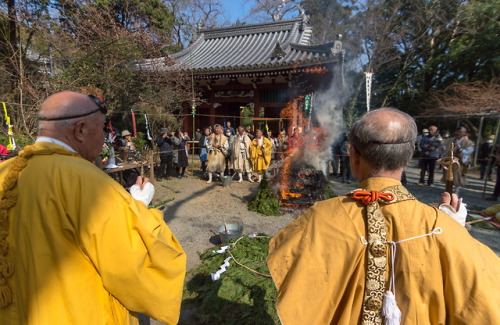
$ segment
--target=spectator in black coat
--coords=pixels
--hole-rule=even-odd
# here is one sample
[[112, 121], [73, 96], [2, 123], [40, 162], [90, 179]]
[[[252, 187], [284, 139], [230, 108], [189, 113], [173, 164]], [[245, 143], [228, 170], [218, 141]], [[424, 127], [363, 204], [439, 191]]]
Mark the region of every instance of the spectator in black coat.
[[[480, 180], [483, 180], [486, 173], [486, 169], [490, 160], [489, 158], [491, 153], [495, 136], [491, 135], [492, 136], [489, 136], [487, 141], [482, 144], [479, 155], [478, 160], [479, 160], [481, 165], [480, 170]], [[488, 181], [492, 181], [494, 167], [491, 163], [490, 166], [488, 173]]]
[[169, 134], [168, 128], [161, 128], [160, 134], [155, 141], [160, 150], [160, 167], [157, 173], [156, 181], [162, 182], [162, 177], [168, 180], [171, 179], [170, 177], [172, 166], [173, 157], [173, 153], [171, 145], [172, 145], [172, 140]]

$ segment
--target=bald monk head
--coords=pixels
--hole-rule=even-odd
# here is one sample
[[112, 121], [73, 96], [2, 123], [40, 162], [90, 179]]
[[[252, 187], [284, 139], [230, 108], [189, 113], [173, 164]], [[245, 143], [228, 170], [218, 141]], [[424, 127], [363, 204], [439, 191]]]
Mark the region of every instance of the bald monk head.
[[44, 136], [53, 138], [61, 141], [67, 144], [77, 152], [84, 158], [90, 161], [94, 161], [102, 150], [105, 135], [103, 129], [106, 118], [96, 103], [89, 96], [74, 92], [68, 91], [63, 91], [48, 97], [39, 110], [39, 115], [38, 136]]
[[353, 125], [349, 136], [351, 161], [351, 168], [356, 178], [360, 181], [373, 176], [386, 177], [392, 178], [400, 180], [403, 169], [408, 163], [412, 156], [417, 135], [417, 129], [415, 121], [411, 116], [396, 109], [390, 108], [382, 108], [367, 113]]

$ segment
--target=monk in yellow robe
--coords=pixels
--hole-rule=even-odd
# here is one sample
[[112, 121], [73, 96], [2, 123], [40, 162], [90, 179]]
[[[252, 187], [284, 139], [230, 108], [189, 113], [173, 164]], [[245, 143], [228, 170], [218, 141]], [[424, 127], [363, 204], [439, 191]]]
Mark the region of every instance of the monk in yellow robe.
[[41, 107], [38, 140], [33, 146], [27, 146], [18, 156], [0, 165], [0, 261], [2, 265], [0, 277], [0, 324], [138, 324], [135, 313], [140, 312], [167, 324], [177, 324], [179, 314], [186, 263], [186, 257], [180, 245], [163, 220], [162, 211], [147, 208], [145, 203], [135, 200], [125, 189], [90, 162], [98, 156], [104, 140], [105, 109], [97, 98], [71, 92], [61, 92], [49, 97]]
[[252, 141], [250, 145], [250, 158], [252, 162], [253, 167], [253, 171], [258, 174], [258, 182], [262, 181], [262, 174], [266, 171], [270, 164], [271, 160], [271, 151], [272, 145], [269, 139], [265, 138], [261, 130], [257, 128], [256, 133], [256, 137]]
[[[500, 324], [500, 259], [488, 248], [471, 237], [463, 226], [451, 217], [437, 209], [419, 202], [399, 182], [403, 168], [412, 156], [417, 130], [414, 120], [409, 116], [395, 109], [380, 109], [368, 113], [354, 125], [349, 137], [352, 173], [361, 181], [359, 189], [348, 195], [319, 202], [277, 234], [270, 243], [268, 265], [278, 291], [278, 313], [282, 324], [381, 324], [388, 319], [397, 320], [392, 324]], [[451, 197], [445, 192], [440, 203], [451, 207], [452, 215], [464, 208], [455, 194]], [[400, 313], [384, 313], [382, 305], [395, 299]]]

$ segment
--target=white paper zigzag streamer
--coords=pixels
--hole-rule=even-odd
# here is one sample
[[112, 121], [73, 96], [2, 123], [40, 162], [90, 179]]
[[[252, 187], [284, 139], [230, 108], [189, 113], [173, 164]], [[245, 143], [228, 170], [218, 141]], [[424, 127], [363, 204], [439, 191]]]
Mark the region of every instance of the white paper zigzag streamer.
[[219, 270], [215, 273], [211, 273], [211, 277], [213, 281], [216, 281], [220, 279], [220, 274], [224, 273], [226, 270], [226, 268], [230, 266], [229, 261], [232, 257], [229, 257], [225, 259], [223, 264], [221, 266]]

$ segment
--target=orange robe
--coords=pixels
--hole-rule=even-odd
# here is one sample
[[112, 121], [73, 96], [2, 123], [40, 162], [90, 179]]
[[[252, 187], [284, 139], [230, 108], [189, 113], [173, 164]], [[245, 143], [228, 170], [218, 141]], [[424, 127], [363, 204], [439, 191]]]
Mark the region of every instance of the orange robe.
[[[429, 233], [438, 226], [443, 230], [441, 234], [420, 238], [397, 244], [397, 251], [395, 265], [396, 301], [403, 314], [401, 324], [500, 324], [500, 259], [487, 247], [470, 236], [466, 229], [450, 217], [434, 208], [413, 199], [388, 205], [381, 204], [381, 210], [385, 217], [388, 241], [397, 241]], [[278, 290], [278, 313], [283, 324], [357, 324], [360, 319], [365, 287], [366, 263], [366, 246], [362, 244], [361, 237], [366, 235], [366, 208], [361, 202], [344, 196], [317, 203], [311, 208], [278, 233], [270, 242], [268, 266]], [[380, 191], [390, 186], [402, 184], [394, 179], [382, 178], [371, 178], [360, 184], [360, 188]], [[387, 272], [387, 282], [391, 272]]]

